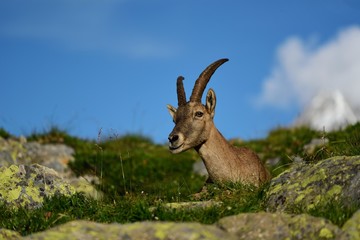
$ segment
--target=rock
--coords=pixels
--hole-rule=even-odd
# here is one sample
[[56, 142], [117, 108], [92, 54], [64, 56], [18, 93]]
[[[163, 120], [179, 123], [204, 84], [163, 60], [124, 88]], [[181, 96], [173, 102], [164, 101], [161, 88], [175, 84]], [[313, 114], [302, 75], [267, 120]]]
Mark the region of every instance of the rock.
[[233, 216], [226, 217], [219, 220], [217, 224], [220, 228], [237, 235], [238, 239], [245, 239], [249, 240], [254, 239], [338, 239], [339, 236], [343, 234], [340, 228], [332, 224], [328, 220], [311, 216], [306, 214], [296, 215], [291, 215], [283, 213], [267, 213], [245, 213]]
[[22, 239], [21, 235], [17, 232], [11, 230], [5, 229], [0, 229], [0, 240], [15, 240]]
[[236, 239], [232, 235], [214, 226], [197, 223], [185, 223], [163, 222], [141, 222], [126, 224], [119, 224], [115, 223], [111, 224], [104, 224], [80, 220], [67, 223], [43, 232], [33, 234], [26, 237], [23, 239], [30, 239], [34, 240], [39, 239], [56, 239], [60, 240], [75, 239], [83, 240], [102, 239], [106, 240], [111, 239], [137, 239], [141, 240], [160, 239], [175, 239], [179, 240], [198, 239]]
[[67, 146], [63, 144], [42, 144], [35, 142], [24, 143], [27, 158], [30, 158], [32, 163], [37, 163], [55, 170], [63, 177], [67, 177], [71, 175], [71, 172], [68, 166], [69, 161], [74, 161], [74, 156], [75, 152], [72, 148]]
[[67, 196], [69, 196], [75, 193], [75, 189], [61, 178], [54, 170], [37, 164], [33, 164], [29, 166], [21, 165], [12, 165], [9, 167], [0, 167], [0, 202], [3, 202], [10, 207], [14, 208], [23, 207], [30, 209], [38, 208], [41, 207], [45, 197], [50, 198], [56, 194], [61, 194]]
[[68, 182], [75, 188], [76, 192], [80, 192], [85, 194], [87, 196], [96, 200], [100, 200], [102, 199], [104, 194], [100, 191], [97, 190], [92, 183], [95, 182], [93, 183], [99, 184], [99, 180], [97, 177], [91, 176], [85, 175], [87, 176], [81, 176], [78, 178], [72, 178], [68, 179]]
[[6, 140], [0, 137], [0, 166], [9, 166], [13, 164], [20, 165], [29, 165], [33, 163], [37, 163], [55, 170], [63, 177], [68, 177], [71, 172], [68, 167], [68, 162], [73, 161], [75, 152], [72, 148], [67, 146], [63, 144], [41, 144], [37, 142], [27, 142], [25, 138], [23, 137], [19, 139], [8, 139]]
[[334, 225], [326, 219], [314, 217], [306, 214], [297, 215], [293, 215], [282, 213], [245, 213], [220, 219], [216, 224], [208, 225], [197, 223], [155, 222], [140, 222], [124, 224], [113, 223], [107, 224], [81, 220], [73, 221], [47, 230], [43, 232], [35, 233], [25, 237], [24, 239], [110, 239], [211, 239], [246, 239], [250, 240], [255, 239], [348, 239], [349, 235], [338, 227]]
[[[183, 210], [192, 211], [198, 209], [206, 209], [214, 207], [220, 207], [223, 203], [223, 202], [212, 200], [208, 200], [210, 201], [200, 201], [182, 202], [166, 203], [161, 205], [163, 208], [171, 210]], [[151, 207], [149, 210], [152, 212], [156, 211], [157, 207]]]
[[66, 180], [75, 187], [77, 192], [82, 192], [86, 195], [95, 199], [100, 199], [103, 195], [100, 191], [96, 190], [91, 181], [87, 181], [86, 176], [82, 177], [76, 177], [68, 166], [68, 162], [75, 161], [73, 156], [75, 153], [74, 149], [63, 144], [41, 144], [37, 142], [27, 142], [26, 138], [22, 137], [18, 139], [4, 139], [0, 137], [0, 167], [8, 167], [12, 165], [24, 165], [38, 164], [55, 170], [60, 177]]
[[207, 178], [208, 174], [207, 170], [205, 166], [205, 165], [201, 159], [200, 161], [196, 161], [193, 165], [193, 172], [202, 176], [206, 176]]
[[329, 139], [325, 138], [314, 138], [316, 139], [312, 139], [311, 142], [305, 145], [304, 146], [303, 148], [305, 152], [309, 155], [314, 154], [316, 149], [319, 149], [320, 147], [324, 147], [329, 143]]
[[295, 164], [289, 169], [278, 176], [271, 180], [269, 188], [266, 194], [266, 200], [267, 211], [282, 211], [293, 212], [294, 207], [299, 210], [307, 211], [337, 201], [345, 206], [360, 205], [360, 156], [344, 157], [346, 156], [339, 156], [320, 161], [315, 164], [309, 164], [303, 163]]
[[26, 157], [26, 150], [23, 145], [25, 141], [24, 141], [22, 137], [21, 140], [10, 139], [6, 139], [6, 140], [1, 137], [0, 138], [0, 167], [3, 166], [9, 166], [13, 164], [30, 164], [31, 160], [30, 159]]
[[352, 217], [344, 224], [342, 229], [349, 238], [349, 240], [359, 240], [360, 238], [360, 210], [358, 210], [358, 211], [354, 213]]

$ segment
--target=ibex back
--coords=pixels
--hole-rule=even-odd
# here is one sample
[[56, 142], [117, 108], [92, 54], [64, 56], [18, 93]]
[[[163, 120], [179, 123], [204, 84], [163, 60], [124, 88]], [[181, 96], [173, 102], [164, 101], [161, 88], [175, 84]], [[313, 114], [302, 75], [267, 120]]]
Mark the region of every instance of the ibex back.
[[236, 182], [258, 186], [270, 179], [270, 175], [266, 168], [264, 167], [256, 153], [245, 147], [238, 148], [228, 143], [215, 126], [213, 120], [215, 112], [216, 100], [215, 92], [209, 88], [206, 98], [206, 103], [204, 106], [201, 102], [202, 95], [211, 77], [218, 67], [225, 63], [229, 59], [220, 59], [207, 67], [200, 75], [196, 81], [189, 101], [187, 103], [185, 92], [183, 85], [183, 77], [179, 76], [177, 80], [178, 109], [168, 104], [167, 107], [173, 119], [175, 126], [169, 137], [169, 148], [172, 153], [179, 153], [187, 150], [193, 148], [198, 152], [204, 163], [208, 172], [209, 176], [208, 182], [216, 182], [221, 183], [232, 182]]

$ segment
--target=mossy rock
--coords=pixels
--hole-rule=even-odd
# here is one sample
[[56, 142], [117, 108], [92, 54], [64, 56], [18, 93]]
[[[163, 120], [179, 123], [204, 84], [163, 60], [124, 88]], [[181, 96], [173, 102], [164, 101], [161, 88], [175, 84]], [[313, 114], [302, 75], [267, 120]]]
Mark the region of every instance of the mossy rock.
[[295, 164], [290, 168], [275, 178], [271, 180], [270, 186], [266, 194], [266, 200], [267, 211], [285, 211], [291, 213], [300, 211], [305, 212], [336, 202], [344, 206], [360, 206], [360, 156], [345, 157], [344, 155], [323, 160], [313, 164], [304, 164], [306, 163]]
[[264, 213], [245, 213], [233, 216], [226, 217], [218, 221], [217, 225], [228, 232], [237, 235], [238, 239], [296, 239], [336, 239], [344, 233], [339, 228], [326, 219], [314, 217], [306, 214], [296, 215], [292, 215], [278, 212], [278, 213]]
[[360, 238], [360, 210], [354, 213], [354, 214], [344, 225], [342, 229], [349, 238], [351, 240], [359, 240]]
[[[105, 239], [176, 239], [245, 239], [249, 240], [256, 239], [339, 239], [347, 240], [357, 239], [358, 233], [359, 216], [355, 216], [344, 226], [343, 230], [326, 219], [312, 216], [305, 214], [295, 215], [278, 212], [272, 213], [261, 212], [259, 213], [244, 213], [223, 218], [213, 225], [209, 225], [192, 222], [185, 223], [169, 222], [151, 222], [149, 221], [123, 224], [115, 223], [110, 224], [81, 220], [72, 221], [49, 229], [42, 232], [34, 233], [23, 238], [25, 239]], [[4, 230], [16, 239], [18, 236], [15, 232]]]
[[22, 239], [21, 235], [18, 232], [6, 229], [0, 229], [0, 240], [15, 240]]
[[116, 224], [118, 223], [108, 224], [98, 223], [80, 220], [66, 223], [43, 232], [33, 234], [26, 237], [23, 239], [56, 239], [61, 240], [74, 239], [85, 239], [89, 240], [96, 239], [100, 240], [117, 239], [137, 239], [146, 240], [155, 239], [159, 240], [164, 239], [171, 239], [186, 240], [191, 239], [195, 240], [200, 239], [215, 239], [235, 239], [233, 236], [215, 226], [209, 225], [205, 225], [198, 223], [185, 223], [163, 222], [141, 222], [125, 224]]
[[0, 202], [4, 203], [8, 206], [12, 208], [24, 207], [29, 209], [40, 208], [45, 198], [50, 198], [56, 194], [59, 194], [69, 196], [75, 193], [74, 188], [58, 176], [57, 172], [52, 169], [37, 164], [33, 164], [29, 166], [23, 165], [12, 165], [9, 167], [0, 167]]

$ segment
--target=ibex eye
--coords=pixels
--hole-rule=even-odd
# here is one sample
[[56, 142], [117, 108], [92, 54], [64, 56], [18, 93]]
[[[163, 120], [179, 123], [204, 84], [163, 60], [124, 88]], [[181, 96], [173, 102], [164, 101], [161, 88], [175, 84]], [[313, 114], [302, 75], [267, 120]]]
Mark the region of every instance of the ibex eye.
[[198, 111], [198, 112], [195, 113], [195, 116], [198, 117], [202, 117], [203, 116], [203, 112]]

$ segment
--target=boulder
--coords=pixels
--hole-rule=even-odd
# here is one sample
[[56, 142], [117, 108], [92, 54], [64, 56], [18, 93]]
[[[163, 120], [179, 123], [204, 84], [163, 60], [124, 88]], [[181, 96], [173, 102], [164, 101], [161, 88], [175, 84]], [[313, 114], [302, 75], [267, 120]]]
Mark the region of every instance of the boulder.
[[125, 224], [116, 224], [118, 223], [108, 224], [98, 223], [81, 220], [66, 223], [43, 232], [33, 234], [26, 237], [23, 239], [30, 239], [34, 240], [39, 239], [59, 239], [57, 240], [77, 239], [81, 240], [85, 239], [90, 240], [95, 239], [99, 240], [118, 239], [137, 239], [141, 240], [160, 239], [175, 239], [179, 240], [198, 239], [216, 239], [236, 239], [232, 235], [212, 225], [205, 225], [198, 223], [186, 223], [164, 222], [141, 222]]
[[268, 211], [285, 211], [290, 213], [296, 211], [307, 211], [321, 206], [325, 206], [335, 202], [339, 203], [345, 206], [360, 206], [360, 156], [354, 156], [350, 157], [342, 156], [337, 156], [317, 162], [313, 164], [299, 163], [295, 164], [289, 169], [278, 176], [271, 180], [269, 188], [266, 194], [266, 198], [265, 203]]
[[[206, 201], [199, 201], [183, 202], [179, 202], [165, 203], [160, 206], [163, 208], [169, 210], [175, 210], [188, 211], [192, 211], [202, 209], [207, 209], [217, 207], [219, 207], [223, 205], [223, 202], [213, 200], [210, 200]], [[157, 207], [150, 207], [149, 210], [151, 212], [155, 212], [157, 209]]]
[[6, 229], [1, 229], [0, 227], [0, 240], [17, 240], [22, 239], [21, 235], [18, 232]]
[[61, 178], [65, 179], [75, 188], [77, 192], [81, 192], [90, 197], [96, 199], [101, 199], [104, 195], [95, 188], [93, 183], [99, 184], [98, 178], [94, 176], [84, 176], [76, 177], [68, 166], [68, 162], [74, 161], [75, 150], [70, 147], [63, 144], [41, 144], [37, 142], [27, 142], [26, 138], [22, 137], [18, 139], [11, 139], [13, 138], [5, 139], [0, 137], [0, 167], [9, 167], [12, 165], [18, 165], [29, 166], [32, 164], [39, 164], [48, 168], [54, 169]]
[[63, 144], [41, 144], [37, 142], [27, 142], [26, 138], [22, 137], [18, 139], [4, 139], [0, 137], [0, 167], [4, 166], [8, 167], [13, 164], [18, 165], [29, 165], [35, 163], [51, 168], [55, 170], [63, 177], [68, 177], [72, 174], [69, 168], [68, 169], [68, 164], [70, 161], [74, 161], [74, 157], [75, 151], [70, 147]]
[[345, 235], [349, 237], [349, 240], [359, 240], [360, 238], [360, 210], [358, 210], [358, 211], [354, 213], [352, 217], [344, 224], [342, 230], [344, 231]]
[[343, 233], [340, 228], [334, 225], [329, 221], [324, 219], [311, 216], [306, 214], [296, 215], [292, 215], [278, 212], [278, 213], [264, 213], [245, 213], [233, 216], [226, 217], [219, 220], [217, 224], [220, 228], [225, 230], [230, 233], [237, 235], [237, 239], [245, 239], [249, 240], [254, 239], [338, 239]]
[[12, 208], [25, 207], [25, 208], [32, 209], [41, 207], [43, 202], [46, 197], [50, 198], [56, 194], [61, 194], [67, 196], [69, 196], [75, 193], [75, 189], [61, 178], [55, 170], [37, 164], [33, 164], [29, 166], [23, 165], [12, 165], [9, 167], [0, 167], [0, 201]]
[[349, 234], [325, 219], [311, 216], [306, 214], [294, 215], [279, 212], [273, 213], [260, 212], [262, 213], [245, 213], [220, 219], [216, 224], [210, 225], [191, 222], [187, 223], [165, 222], [141, 222], [122, 224], [117, 223], [107, 224], [81, 220], [72, 221], [55, 227], [42, 232], [35, 233], [27, 236], [23, 239], [128, 239], [213, 239], [245, 239], [249, 240], [256, 239], [343, 239], [345, 240], [350, 239]]

